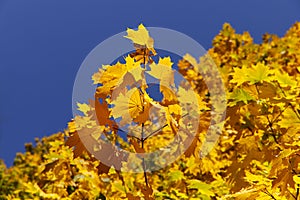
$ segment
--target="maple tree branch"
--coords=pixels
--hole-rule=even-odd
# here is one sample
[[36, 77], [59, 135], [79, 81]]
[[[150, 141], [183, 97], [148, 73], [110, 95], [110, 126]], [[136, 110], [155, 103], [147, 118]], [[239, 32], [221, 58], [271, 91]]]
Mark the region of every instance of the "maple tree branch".
[[[143, 167], [144, 175], [145, 182], [147, 187], [149, 186], [148, 183], [147, 175], [146, 170], [146, 166], [144, 156], [142, 159], [142, 163]], [[143, 139], [144, 135], [144, 123], [142, 123], [142, 129], [141, 136], [142, 140], [141, 141], [141, 146], [143, 150], [144, 148], [144, 142], [145, 140]]]
[[[293, 105], [290, 103], [287, 105], [290, 106], [295, 114], [296, 114], [297, 117], [300, 121], [300, 116]], [[281, 91], [284, 96], [285, 98], [286, 96], [286, 95], [284, 91], [278, 82], [277, 83], [277, 84]]]
[[128, 136], [126, 137], [132, 137], [138, 140], [138, 141], [142, 141], [141, 140], [140, 138], [133, 135], [129, 135], [128, 132], [125, 131], [119, 128], [114, 127], [114, 129], [124, 133]]
[[165, 125], [161, 127], [154, 131], [144, 138], [142, 140], [144, 141], [148, 139], [148, 138], [152, 136], [159, 131], [165, 127], [169, 125], [167, 124], [165, 124]]
[[143, 63], [145, 70], [146, 68], [146, 52], [147, 48], [145, 46], [144, 50], [143, 54], [144, 52], [143, 59]]
[[288, 191], [292, 196], [295, 200], [298, 200], [299, 190], [299, 188], [297, 188], [297, 190], [298, 194], [297, 192], [295, 197], [294, 193], [293, 195], [289, 189], [287, 189]]
[[294, 199], [297, 200], [297, 197], [293, 194], [291, 192], [288, 188], [287, 190]]
[[266, 117], [268, 121], [268, 125], [270, 128], [272, 132], [272, 136], [273, 136], [275, 142], [278, 144], [278, 143], [275, 132], [273, 128], [273, 124], [270, 120], [267, 114]]
[[290, 168], [291, 166], [292, 174], [298, 175], [297, 174], [297, 173], [295, 169], [293, 167], [291, 161], [291, 159], [289, 159], [288, 161]]
[[124, 178], [121, 173], [122, 172], [118, 172], [117, 170], [117, 173], [119, 177], [122, 182], [124, 190], [126, 194], [128, 193], [126, 187], [124, 186], [126, 186]]
[[[143, 170], [144, 172], [144, 177], [146, 186], [149, 187], [148, 182], [146, 170], [146, 166], [144, 156], [142, 159]], [[144, 150], [144, 123], [142, 123], [141, 139], [141, 148]], [[144, 50], [143, 60], [144, 58], [143, 63], [145, 70], [146, 68], [146, 47]], [[142, 99], [142, 110], [144, 113], [144, 95], [142, 91], [141, 92], [141, 88], [139, 88], [141, 93], [143, 94], [143, 96], [142, 98], [140, 94], [140, 96]]]
[[[274, 141], [278, 144], [277, 138], [276, 137], [275, 132], [273, 128], [273, 123], [270, 119], [268, 115], [268, 114], [267, 112], [266, 116], [268, 123], [269, 128], [271, 129], [272, 135], [274, 139]], [[258, 94], [260, 94], [257, 83], [255, 83], [255, 87]], [[279, 116], [281, 115], [280, 113]]]
[[[166, 124], [157, 129], [141, 140], [145, 140], [144, 141], [152, 136], [159, 131], [167, 126], [168, 126], [167, 122]], [[188, 114], [187, 112], [186, 114], [182, 116], [182, 118], [186, 117]]]
[[294, 106], [290, 103], [289, 104], [289, 105], [292, 109], [295, 114], [300, 121], [300, 117]]
[[276, 117], [272, 120], [272, 124], [278, 120], [278, 119], [282, 114], [288, 107], [290, 105], [287, 106], [282, 110], [280, 112], [277, 117]]
[[272, 199], [277, 200], [265, 187], [265, 192], [263, 189], [262, 193], [263, 192], [271, 197]]

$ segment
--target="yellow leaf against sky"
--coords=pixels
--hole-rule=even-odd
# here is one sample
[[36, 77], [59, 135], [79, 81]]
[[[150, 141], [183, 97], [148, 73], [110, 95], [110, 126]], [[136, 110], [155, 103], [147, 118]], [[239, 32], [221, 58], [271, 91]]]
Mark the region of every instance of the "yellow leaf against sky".
[[82, 112], [83, 114], [87, 116], [88, 111], [92, 110], [91, 109], [91, 108], [88, 104], [82, 103], [82, 104], [78, 102], [78, 104], [77, 102], [78, 110]]
[[129, 71], [138, 67], [139, 68], [140, 68], [141, 62], [139, 61], [135, 61], [135, 59], [129, 56], [127, 56], [126, 58], [125, 56], [125, 61], [126, 71]]
[[[122, 84], [122, 82], [130, 81], [131, 80], [131, 82], [137, 81], [141, 78], [142, 70], [140, 62], [135, 60], [129, 56], [128, 56], [124, 58], [125, 60], [125, 64], [118, 62], [114, 65], [103, 65], [101, 69], [92, 76], [92, 80], [94, 81], [94, 84], [102, 84], [97, 89], [98, 94], [103, 94], [107, 95], [111, 93], [116, 86]], [[125, 77], [126, 73], [130, 73], [133, 77], [134, 80], [128, 79], [129, 80], [124, 80], [129, 76]]]
[[[131, 81], [137, 82], [142, 81], [144, 78], [144, 70], [141, 66], [139, 60], [138, 62], [134, 60], [134, 59], [129, 56], [125, 58], [126, 64], [126, 71], [127, 71], [124, 76], [122, 82], [127, 82], [127, 85], [131, 85], [133, 83], [129, 83], [129, 80], [126, 80], [130, 74], [130, 76], [134, 79]], [[126, 76], [127, 74], [127, 78]]]
[[170, 56], [166, 57], [160, 58], [159, 59], [158, 63], [162, 65], [167, 66], [171, 68], [173, 64], [173, 62], [171, 60]]
[[101, 69], [92, 76], [92, 80], [94, 81], [94, 84], [106, 84], [104, 83], [111, 84], [113, 80], [113, 82], [118, 82], [119, 80], [126, 72], [138, 67], [140, 67], [140, 62], [135, 61], [134, 59], [129, 56], [125, 57], [125, 64], [118, 62], [114, 65], [103, 65]]
[[136, 44], [140, 45], [145, 46], [148, 48], [153, 48], [154, 41], [153, 38], [150, 37], [149, 34], [148, 30], [145, 28], [143, 24], [140, 24], [137, 31], [134, 30], [129, 28], [127, 30], [127, 36], [124, 36], [124, 37], [129, 39], [132, 40], [133, 43]]
[[150, 64], [150, 71], [147, 71], [148, 74], [155, 78], [159, 80], [161, 85], [168, 87], [168, 86], [172, 86], [174, 83], [174, 70], [171, 68], [173, 63], [171, 61], [169, 57], [165, 57], [167, 58], [160, 58], [158, 64], [154, 63]]

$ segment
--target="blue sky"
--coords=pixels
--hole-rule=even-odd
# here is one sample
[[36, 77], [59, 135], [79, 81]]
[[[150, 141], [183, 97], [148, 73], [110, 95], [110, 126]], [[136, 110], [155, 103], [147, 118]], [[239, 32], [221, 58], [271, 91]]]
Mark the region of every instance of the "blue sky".
[[293, 23], [300, 20], [300, 1], [296, 0], [283, 1], [275, 0], [258, 0], [244, 1], [232, 0], [226, 1], [220, 0], [202, 1], [172, 1], [164, 0], [140, 1], [134, 0], [130, 1], [68, 0], [0, 0], [0, 152], [0, 158], [4, 159], [7, 165], [11, 165], [16, 152], [24, 151], [24, 143], [34, 141], [34, 137], [43, 137], [62, 130], [66, 127], [67, 122], [72, 118], [72, 93], [73, 83], [77, 72], [82, 62], [89, 52], [103, 40], [130, 27], [137, 27], [141, 22], [148, 26], [169, 28], [186, 34], [202, 44], [206, 49], [210, 48], [212, 39], [220, 30], [224, 22], [229, 22], [238, 32], [249, 31], [256, 41], [260, 43], [262, 34], [266, 32], [278, 34], [282, 36]]

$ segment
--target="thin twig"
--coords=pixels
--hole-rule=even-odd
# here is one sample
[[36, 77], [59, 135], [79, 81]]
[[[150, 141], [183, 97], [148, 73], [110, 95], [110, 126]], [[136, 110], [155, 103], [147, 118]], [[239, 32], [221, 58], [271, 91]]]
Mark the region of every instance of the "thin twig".
[[[272, 199], [277, 200], [265, 187], [265, 191], [263, 191], [265, 194], [269, 195]], [[266, 192], [265, 192], [266, 191]]]
[[289, 195], [293, 195], [291, 196], [296, 200], [297, 200], [297, 197], [293, 194], [291, 192], [288, 188], [287, 191], [291, 194]]
[[[143, 170], [144, 172], [144, 177], [146, 186], [149, 187], [148, 182], [146, 170], [146, 165], [144, 157], [142, 159]], [[141, 139], [141, 146], [143, 150], [144, 148], [144, 123], [142, 123]], [[146, 70], [146, 47], [144, 50], [144, 57], [143, 55], [144, 60], [143, 61], [144, 67]], [[143, 97], [141, 101], [142, 103], [142, 110], [144, 113], [144, 94]], [[141, 90], [140, 88], [141, 94], [143, 94], [143, 92]], [[140, 96], [141, 98], [141, 95]]]
[[[148, 139], [149, 138], [161, 130], [167, 126], [168, 126], [167, 122], [166, 124], [157, 129], [144, 138], [144, 140]], [[182, 118], [186, 117], [188, 114], [187, 112], [186, 114], [182, 116]]]
[[[147, 187], [149, 186], [148, 183], [147, 175], [146, 170], [146, 166], [144, 156], [142, 159], [142, 163], [143, 167], [144, 175], [145, 182]], [[141, 138], [141, 146], [143, 150], [144, 148], [144, 140], [145, 142], [144, 137], [144, 123], [142, 123], [142, 127]]]
[[141, 140], [140, 138], [133, 135], [129, 135], [128, 132], [125, 131], [119, 128], [114, 127], [114, 129], [124, 133], [128, 136], [126, 137], [130, 136], [128, 137], [132, 137], [138, 140], [138, 141], [142, 141]]
[[267, 114], [266, 117], [268, 121], [269, 124], [267, 125], [270, 127], [272, 134], [273, 137], [275, 142], [278, 144], [278, 143], [275, 132], [272, 125], [273, 125], [268, 116]]
[[[292, 108], [293, 111], [296, 115], [299, 120], [300, 120], [300, 116], [293, 105], [291, 103], [287, 104]], [[285, 97], [287, 97], [284, 91], [278, 82], [277, 83], [277, 84], [284, 96]]]
[[280, 113], [277, 115], [279, 116], [277, 116], [272, 120], [272, 124], [278, 120], [278, 119], [282, 114], [288, 107], [290, 105], [286, 106], [283, 110], [280, 110]]

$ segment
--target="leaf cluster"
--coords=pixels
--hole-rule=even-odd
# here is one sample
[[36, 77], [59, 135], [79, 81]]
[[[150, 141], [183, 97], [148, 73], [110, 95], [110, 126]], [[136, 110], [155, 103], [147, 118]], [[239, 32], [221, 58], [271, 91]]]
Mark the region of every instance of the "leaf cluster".
[[[225, 24], [220, 32], [213, 40], [213, 47], [202, 58], [194, 58], [187, 53], [177, 64], [180, 73], [189, 83], [175, 85], [174, 80], [174, 64], [170, 57], [157, 58], [154, 41], [144, 26], [140, 25], [137, 30], [128, 29], [126, 37], [133, 41], [136, 51], [126, 56], [123, 63], [119, 62], [113, 65], [106, 65], [93, 75], [92, 79], [97, 86], [94, 99], [87, 103], [78, 103], [78, 109], [84, 114], [74, 118], [63, 133], [58, 133], [40, 140], [36, 138], [36, 145], [27, 144], [25, 153], [17, 155], [13, 166], [7, 169], [1, 161], [0, 166], [0, 199], [262, 199], [300, 199], [300, 193], [300, 30], [300, 23], [296, 22], [282, 38], [271, 34], [264, 34], [262, 44], [255, 44], [248, 32], [237, 34], [229, 24]], [[112, 153], [112, 164], [108, 165], [95, 158], [104, 149], [114, 152], [117, 147], [136, 153], [152, 152], [166, 146], [175, 138], [184, 139], [184, 134], [178, 134], [179, 127], [183, 127], [187, 132], [197, 130], [188, 149], [171, 164], [157, 171], [147, 171], [143, 169], [144, 173], [133, 173], [115, 170], [121, 168], [131, 168], [130, 163], [157, 166], [168, 160], [157, 160], [153, 163], [143, 159], [135, 160], [129, 156], [125, 158], [128, 162], [121, 164], [122, 156]], [[227, 98], [227, 109], [224, 124], [215, 127], [216, 131], [221, 131], [217, 143], [210, 143], [205, 140], [213, 111], [220, 108], [212, 103], [214, 97], [210, 95], [207, 85], [214, 85], [213, 74], [207, 74], [208, 69], [213, 65], [212, 61], [216, 64], [225, 86]], [[154, 78], [164, 98], [159, 102], [154, 100], [148, 92], [147, 76]], [[193, 118], [184, 117], [188, 110], [198, 110], [193, 115], [200, 116], [200, 124]], [[115, 144], [115, 149], [98, 142], [105, 137], [107, 142]], [[209, 154], [201, 158], [204, 143], [209, 150]], [[218, 88], [213, 86], [214, 92], [218, 93]], [[85, 145], [81, 139], [85, 137]], [[87, 150], [86, 143], [90, 144]]]

